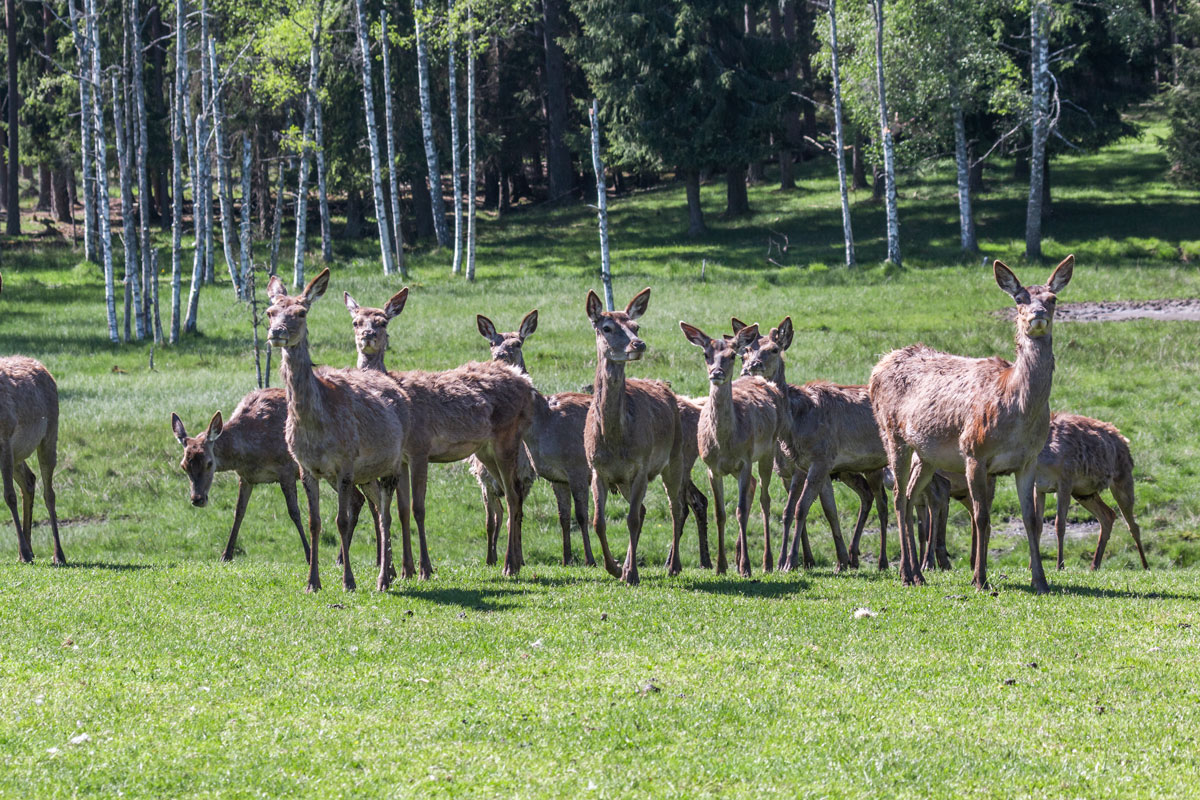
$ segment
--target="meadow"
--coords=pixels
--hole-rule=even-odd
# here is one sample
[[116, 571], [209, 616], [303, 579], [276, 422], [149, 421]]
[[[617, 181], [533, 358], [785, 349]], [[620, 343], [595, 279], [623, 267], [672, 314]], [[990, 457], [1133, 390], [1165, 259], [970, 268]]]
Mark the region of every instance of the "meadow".
[[[991, 594], [969, 587], [965, 513], [951, 509], [952, 572], [932, 575], [926, 588], [902, 590], [894, 571], [834, 575], [827, 526], [815, 513], [809, 523], [819, 566], [812, 572], [761, 575], [758, 524], [751, 526], [752, 581], [699, 570], [692, 523], [685, 532], [683, 576], [662, 574], [670, 528], [661, 491], [650, 491], [641, 588], [629, 590], [598, 570], [557, 566], [561, 547], [552, 493], [539, 483], [525, 508], [525, 569], [516, 581], [483, 566], [483, 515], [477, 488], [462, 463], [432, 469], [428, 523], [435, 579], [347, 595], [337, 588], [330, 546], [322, 547], [327, 590], [305, 596], [303, 558], [277, 488], [260, 486], [251, 500], [234, 563], [219, 564], [237, 492], [233, 475], [218, 475], [207, 508], [191, 508], [168, 418], [174, 410], [194, 432], [255, 386], [250, 314], [223, 280], [203, 291], [199, 335], [159, 349], [106, 341], [101, 276], [66, 240], [49, 233], [3, 244], [0, 351], [39, 357], [57, 378], [63, 408], [56, 490], [69, 569], [52, 569], [44, 507], [35, 503], [34, 566], [16, 564], [16, 536], [0, 532], [0, 672], [0, 794], [31, 796], [304, 796], [356, 794], [411, 796], [883, 796], [1178, 797], [1195, 793], [1197, 711], [1200, 493], [1195, 426], [1200, 323], [1152, 321], [1055, 324], [1057, 367], [1051, 406], [1114, 422], [1130, 440], [1136, 465], [1137, 511], [1152, 569], [1142, 573], [1123, 522], [1116, 525], [1102, 572], [1086, 572], [1096, 532], [1069, 540], [1066, 571], [1049, 573], [1052, 595], [1033, 597], [1011, 480], [997, 490]], [[683, 319], [717, 336], [734, 316], [772, 326], [790, 314], [797, 332], [787, 358], [789, 379], [864, 383], [880, 353], [917, 341], [961, 354], [1012, 356], [1011, 304], [979, 257], [959, 258], [952, 175], [944, 162], [915, 171], [900, 184], [905, 269], [883, 268], [883, 211], [862, 191], [853, 200], [860, 268], [844, 270], [835, 179], [827, 164], [804, 165], [797, 193], [751, 187], [752, 216], [722, 220], [723, 183], [703, 187], [711, 234], [687, 240], [682, 187], [668, 185], [611, 200], [615, 298], [621, 305], [647, 284], [653, 289], [641, 332], [651, 349], [629, 374], [666, 379], [686, 395], [707, 393], [702, 355], [678, 331]], [[412, 252], [409, 304], [390, 327], [390, 368], [444, 368], [489, 355], [473, 316], [484, 312], [506, 331], [537, 306], [540, 326], [524, 347], [528, 370], [543, 393], [577, 389], [593, 380], [595, 344], [582, 307], [587, 289], [600, 287], [594, 211], [528, 208], [483, 221], [476, 283], [450, 277], [448, 252]], [[1199, 193], [1167, 185], [1152, 123], [1142, 139], [1054, 161], [1055, 201], [1042, 265], [1021, 261], [1024, 188], [1003, 163], [989, 173], [977, 213], [982, 252], [1005, 260], [1026, 283], [1042, 282], [1061, 256], [1076, 254], [1076, 276], [1060, 302], [1200, 297]], [[380, 306], [402, 283], [380, 275], [376, 242], [336, 242], [331, 288], [308, 317], [314, 361], [340, 367], [354, 363], [353, 339], [341, 292]], [[361, 582], [374, 560], [362, 529], [352, 556]], [[623, 502], [608, 504], [613, 546], [623, 552]], [[330, 545], [335, 496], [326, 488], [322, 505]], [[878, 552], [877, 523], [871, 515], [863, 551]], [[857, 509], [839, 488], [843, 531]], [[1071, 523], [1091, 520], [1076, 503]]]

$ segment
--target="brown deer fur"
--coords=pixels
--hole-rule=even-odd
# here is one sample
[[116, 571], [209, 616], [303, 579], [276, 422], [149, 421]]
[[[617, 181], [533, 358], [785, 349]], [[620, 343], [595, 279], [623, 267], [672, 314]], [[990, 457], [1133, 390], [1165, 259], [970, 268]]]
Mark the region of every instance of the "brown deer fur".
[[[637, 547], [644, 518], [643, 502], [649, 479], [661, 474], [671, 510], [673, 534], [667, 573], [674, 575], [680, 573], [679, 545], [684, 515], [683, 488], [686, 475], [682, 465], [683, 437], [677, 400], [668, 387], [660, 381], [625, 379], [625, 362], [639, 360], [647, 348], [639, 336], [637, 320], [646, 312], [650, 291], [648, 287], [634, 297], [624, 311], [605, 311], [595, 291], [589, 291], [585, 309], [596, 335], [597, 365], [592, 402], [587, 415], [584, 439], [588, 462], [591, 469], [594, 508], [593, 527], [600, 542], [606, 569], [632, 586], [638, 583]], [[605, 508], [609, 491], [619, 490], [630, 505], [626, 520], [630, 538], [623, 569], [618, 570], [607, 543]]]
[[[11, 512], [17, 533], [20, 562], [30, 562], [34, 559], [31, 542], [33, 497], [37, 478], [25, 462], [36, 450], [43, 482], [43, 497], [50, 520], [54, 544], [53, 564], [66, 564], [60, 541], [53, 483], [53, 474], [56, 466], [59, 413], [57, 386], [49, 372], [40, 362], [21, 356], [0, 358], [0, 472], [2, 476], [4, 499]], [[18, 480], [22, 496], [24, 523], [19, 516], [14, 478]]]
[[[837, 569], [858, 565], [859, 543], [873, 495], [877, 502], [881, 527], [879, 569], [886, 569], [886, 508], [882, 485], [886, 455], [879, 437], [865, 387], [812, 382], [799, 386], [787, 384], [783, 354], [794, 338], [790, 316], [764, 336], [754, 338], [742, 348], [743, 373], [765, 376], [787, 394], [791, 414], [789, 428], [780, 440], [775, 467], [790, 488], [785, 509], [779, 568], [786, 569], [814, 564], [805, 526], [812, 502], [819, 497], [833, 536], [837, 557]], [[860, 510], [849, 555], [846, 550], [829, 479], [838, 478], [860, 496]], [[788, 539], [793, 514], [798, 528], [789, 548]], [[742, 323], [734, 319], [735, 330], [743, 330]]]
[[287, 415], [286, 392], [281, 388], [266, 388], [250, 392], [239, 403], [228, 422], [224, 424], [220, 410], [214, 414], [207, 429], [196, 436], [189, 437], [179, 416], [171, 413], [172, 431], [185, 450], [179, 467], [189, 476], [191, 505], [202, 507], [206, 505], [214, 473], [233, 470], [238, 476], [239, 488], [233, 524], [221, 561], [233, 560], [239, 530], [252, 492], [256, 485], [278, 483], [285, 499], [289, 516], [299, 535], [306, 563], [309, 559], [309, 544], [303, 527], [296, 489], [299, 470], [288, 449], [285, 434]]
[[901, 579], [907, 585], [923, 583], [909, 510], [910, 499], [921, 494], [936, 470], [966, 474], [976, 532], [974, 582], [980, 588], [986, 587], [986, 565], [991, 503], [988, 475], [1014, 472], [1030, 550], [1033, 589], [1041, 594], [1049, 591], [1038, 551], [1034, 485], [1036, 458], [1045, 444], [1050, 422], [1049, 400], [1054, 364], [1052, 332], [1056, 296], [1070, 281], [1074, 260], [1070, 255], [1054, 271], [1046, 285], [1023, 287], [1012, 272], [998, 260], [994, 266], [996, 281], [1016, 302], [1016, 360], [1012, 363], [1000, 358], [969, 358], [942, 353], [917, 344], [886, 354], [873, 370], [870, 381], [870, 396], [895, 478], [894, 496], [901, 529]]
[[[363, 486], [376, 505], [383, 542], [377, 588], [382, 591], [390, 585], [392, 570], [390, 540], [390, 494], [404, 477], [404, 456], [409, 423], [409, 400], [401, 389], [385, 376], [362, 369], [314, 369], [309, 352], [306, 315], [310, 307], [328, 288], [329, 270], [325, 269], [297, 296], [288, 296], [280, 279], [272, 275], [267, 289], [272, 304], [267, 311], [269, 325], [268, 342], [282, 351], [280, 374], [286, 391], [288, 411], [285, 432], [288, 449], [300, 467], [302, 478], [307, 483], [323, 479], [332, 484], [338, 492], [337, 521], [341, 542], [344, 589], [353, 591], [355, 584], [348, 555], [355, 501], [354, 486]], [[308, 591], [320, 590], [318, 558], [320, 519], [316, 491], [310, 497], [311, 554], [309, 561]]]
[[738, 483], [737, 516], [739, 531], [735, 557], [739, 573], [744, 577], [751, 576], [747, 530], [751, 497], [754, 491], [752, 472], [757, 465], [766, 550], [769, 551], [770, 494], [769, 487], [777, 440], [784, 434], [789, 423], [789, 410], [785, 396], [774, 384], [760, 377], [733, 378], [738, 351], [759, 336], [756, 324], [743, 329], [731, 340], [716, 340], [689, 324], [680, 321], [680, 326], [689, 342], [703, 350], [710, 386], [708, 400], [701, 411], [698, 428], [698, 451], [708, 469], [717, 524], [717, 573], [723, 573], [726, 568], [724, 537], [726, 516], [724, 502], [724, 475], [736, 475]]
[[[429, 463], [451, 463], [476, 454], [490, 473], [500, 480], [508, 507], [508, 544], [503, 574], [517, 576], [521, 565], [521, 529], [524, 497], [528, 490], [518, 484], [518, 465], [524, 436], [532, 421], [535, 390], [527, 376], [509, 365], [487, 362], [470, 362], [454, 369], [440, 372], [412, 371], [386, 373], [408, 398], [409, 426], [405, 444], [405, 456], [411, 478], [411, 507], [418, 531], [421, 578], [433, 576], [425, 529], [425, 501]], [[360, 307], [347, 295], [347, 305], [355, 322], [360, 367], [367, 371], [384, 370], [388, 317], [384, 311]], [[403, 577], [415, 574], [409, 530], [403, 523], [405, 514], [401, 511], [404, 534]], [[371, 330], [378, 345], [372, 354], [361, 351], [366, 327]]]

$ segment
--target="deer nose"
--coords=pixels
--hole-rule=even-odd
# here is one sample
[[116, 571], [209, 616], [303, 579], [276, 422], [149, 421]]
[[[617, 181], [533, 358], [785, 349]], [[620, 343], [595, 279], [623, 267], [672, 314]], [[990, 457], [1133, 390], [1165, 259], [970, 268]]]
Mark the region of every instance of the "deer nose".
[[714, 368], [709, 371], [709, 380], [713, 383], [720, 383], [724, 381], [725, 377], [725, 370], [718, 368]]
[[192, 505], [196, 507], [204, 507], [207, 502], [207, 497], [200, 495], [191, 495], [191, 501]]
[[630, 342], [629, 349], [638, 352], [643, 352], [648, 348], [644, 340], [639, 339], [635, 339]]

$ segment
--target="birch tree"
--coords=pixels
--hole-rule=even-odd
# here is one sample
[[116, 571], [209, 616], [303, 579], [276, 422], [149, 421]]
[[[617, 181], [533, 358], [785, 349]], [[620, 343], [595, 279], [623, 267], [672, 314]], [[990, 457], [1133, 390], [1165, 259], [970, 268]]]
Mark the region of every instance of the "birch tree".
[[851, 224], [850, 206], [848, 199], [844, 143], [843, 114], [836, 19], [836, 0], [829, 0], [828, 8], [829, 20], [832, 83], [834, 107], [835, 141], [845, 248], [845, 263], [848, 268], [852, 268], [856, 265], [855, 248]]
[[883, 0], [870, 0], [875, 24], [875, 65], [886, 189], [885, 199], [887, 230], [887, 260], [898, 266], [902, 264], [899, 240], [899, 229], [895, 175], [895, 161], [894, 144], [888, 115], [885, 90], [883, 45], [884, 29], [884, 15]]
[[86, 0], [85, 13], [91, 58], [92, 107], [96, 181], [99, 240], [105, 287], [105, 297], [110, 341], [115, 343], [120, 341], [115, 304], [115, 294], [110, 225], [110, 209], [107, 176], [106, 147], [103, 112], [103, 98], [101, 88], [103, 84], [99, 30], [100, 22], [94, 0]]
[[476, 38], [473, 23], [473, 12], [471, 0], [467, 0], [468, 53], [466, 75], [467, 87], [467, 157], [467, 232], [466, 279], [471, 282], [475, 280], [477, 163], [476, 152], [476, 62], [477, 56], [475, 44]]
[[383, 72], [383, 91], [385, 107], [385, 129], [388, 166], [389, 189], [391, 200], [391, 210], [392, 230], [394, 234], [395, 262], [402, 276], [407, 277], [401, 222], [399, 188], [396, 155], [389, 52], [390, 48], [386, 8], [381, 13], [381, 36], [380, 41]]
[[[213, 101], [211, 64], [206, 56], [210, 37], [208, 0], [202, 0], [200, 15], [200, 36], [199, 49], [201, 72], [201, 117], [204, 121], [202, 137], [198, 132], [196, 140], [197, 176], [200, 186], [198, 195], [194, 194], [194, 209], [198, 198], [203, 219], [203, 239], [204, 247], [203, 270], [203, 281], [210, 284], [215, 283], [215, 257], [213, 231], [213, 213], [211, 175], [211, 163], [209, 157], [209, 148], [211, 133], [210, 117]], [[192, 325], [195, 330], [195, 320], [193, 314]]]
[[419, 100], [421, 119], [422, 135], [427, 163], [431, 211], [436, 236], [439, 247], [448, 246], [450, 242], [445, 217], [441, 186], [440, 165], [434, 136], [432, 119], [428, 48], [424, 30], [424, 19], [425, 13], [424, 0], [414, 0], [415, 37], [417, 56]]
[[388, 214], [383, 194], [380, 153], [376, 129], [376, 120], [371, 80], [371, 59], [368, 38], [368, 27], [363, 0], [355, 0], [357, 15], [356, 31], [362, 60], [362, 78], [366, 124], [371, 161], [375, 208], [378, 225], [384, 275], [391, 275], [396, 271], [388, 228]]
[[152, 280], [157, 282], [157, 273], [151, 262], [149, 169], [147, 161], [149, 146], [143, 63], [145, 57], [142, 46], [142, 23], [139, 0], [130, 0], [130, 12], [133, 59], [132, 64], [132, 89], [136, 119], [135, 170], [138, 180], [138, 203], [140, 247], [143, 293], [143, 303], [139, 312], [148, 335], [154, 335], [156, 342], [161, 341], [161, 330], [156, 329], [153, 334], [149, 333], [151, 325], [151, 299], [149, 289]]
[[1049, 109], [1049, 5], [1043, 0], [1035, 0], [1031, 8], [1031, 103], [1032, 107], [1030, 169], [1030, 183], [1027, 207], [1025, 239], [1026, 243], [1025, 255], [1028, 260], [1041, 260], [1043, 188], [1046, 146], [1050, 128]]
[[[127, 139], [127, 127], [123, 97], [124, 93], [118, 74], [113, 73], [112, 80], [114, 129], [120, 184], [121, 212], [123, 227], [122, 241], [124, 264], [124, 307], [123, 336], [125, 341], [131, 341], [131, 325], [135, 304], [140, 309], [142, 300], [141, 293], [136, 226], [133, 211], [132, 168]], [[134, 330], [139, 341], [144, 337], [143, 320], [139, 312]]]
[[460, 274], [462, 267], [463, 224], [462, 185], [460, 164], [459, 117], [458, 110], [456, 49], [456, 36], [454, 12], [454, 0], [448, 0], [448, 33], [447, 52], [448, 86], [451, 138], [452, 184], [453, 197], [452, 210], [454, 218], [454, 246], [451, 271], [453, 276]]
[[316, 100], [320, 58], [320, 43], [323, 13], [323, 2], [319, 2], [316, 9], [313, 33], [310, 45], [309, 74], [305, 94], [305, 107], [300, 154], [300, 166], [298, 171], [293, 274], [293, 284], [298, 287], [305, 285], [304, 262], [306, 251], [306, 236], [309, 164], [308, 158], [316, 108]]
[[188, 73], [186, 31], [186, 0], [176, 0], [176, 27], [175, 80], [173, 103], [172, 148], [172, 311], [170, 341], [173, 345], [179, 341], [181, 333], [181, 316], [182, 242], [184, 188], [183, 177], [184, 145], [187, 127], [184, 104], [189, 77]]
[[193, 150], [193, 210], [195, 241], [192, 277], [184, 326], [185, 332], [192, 333], [197, 330], [198, 303], [201, 286], [204, 281], [208, 258], [207, 252], [208, 233], [207, 229], [208, 215], [201, 206], [207, 201], [203, 186], [206, 176], [204, 143], [208, 135], [206, 115], [202, 112], [195, 117], [195, 130]]
[[84, 200], [84, 259], [99, 264], [99, 256], [97, 251], [95, 174], [92, 100], [93, 86], [91, 80], [91, 50], [89, 29], [74, 0], [68, 0], [69, 21], [76, 50], [79, 77], [81, 144], [81, 166]]
[[210, 35], [207, 44], [207, 55], [209, 62], [211, 108], [214, 124], [213, 138], [218, 170], [218, 194], [221, 212], [221, 230], [223, 251], [235, 296], [240, 299], [243, 295], [238, 264], [240, 259], [235, 258], [236, 229], [233, 217], [233, 202], [227, 138], [225, 130], [225, 116], [222, 98], [222, 82], [214, 37]]
[[598, 101], [593, 99], [590, 111], [592, 157], [597, 187], [597, 206], [601, 252], [601, 274], [606, 310], [614, 311], [608, 234], [607, 197], [605, 170], [600, 149], [599, 110]]
[[251, 194], [251, 157], [252, 149], [249, 134], [244, 132], [241, 173], [241, 207], [240, 256], [241, 282], [244, 298], [248, 298], [248, 287], [250, 286], [252, 265]]
[[320, 216], [322, 260], [328, 264], [333, 260], [331, 222], [327, 190], [327, 159], [325, 151], [325, 140], [323, 127], [322, 108], [323, 102], [318, 94], [316, 98], [313, 111], [314, 116], [315, 154], [317, 168], [319, 212]]

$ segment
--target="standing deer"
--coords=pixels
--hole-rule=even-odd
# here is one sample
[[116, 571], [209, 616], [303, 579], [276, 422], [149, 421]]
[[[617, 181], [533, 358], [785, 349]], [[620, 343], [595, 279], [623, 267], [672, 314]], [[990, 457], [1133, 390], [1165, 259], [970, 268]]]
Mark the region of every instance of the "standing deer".
[[[508, 508], [508, 544], [503, 574], [516, 577], [522, 564], [521, 533], [524, 498], [529, 488], [521, 482], [519, 464], [523, 438], [532, 421], [535, 391], [528, 377], [513, 367], [497, 363], [471, 362], [443, 372], [410, 371], [386, 372], [384, 358], [388, 341], [387, 325], [404, 301], [397, 294], [384, 309], [362, 307], [347, 294], [344, 299], [354, 322], [360, 369], [389, 377], [408, 399], [409, 424], [404, 453], [411, 480], [411, 508], [418, 532], [420, 552], [420, 575], [424, 580], [433, 576], [425, 529], [425, 502], [429, 463], [451, 463], [476, 455], [489, 472], [500, 481]], [[405, 510], [401, 511], [404, 540], [402, 576], [408, 578], [416, 574]]]
[[[760, 375], [770, 380], [789, 399], [790, 424], [777, 449], [775, 467], [789, 487], [788, 500], [784, 513], [779, 569], [789, 570], [802, 563], [806, 568], [814, 565], [805, 525], [812, 502], [819, 496], [829, 524], [837, 553], [837, 569], [858, 565], [860, 539], [868, 516], [872, 497], [876, 500], [881, 528], [878, 569], [886, 569], [886, 503], [883, 491], [883, 468], [887, 461], [864, 386], [841, 386], [824, 382], [811, 382], [798, 386], [787, 383], [783, 355], [793, 340], [793, 325], [789, 316], [764, 336], [755, 336], [742, 347], [743, 375]], [[860, 509], [849, 554], [844, 545], [830, 479], [837, 478], [859, 494]], [[789, 550], [789, 532], [794, 514], [797, 529]], [[736, 317], [732, 322], [736, 333], [746, 328]], [[769, 561], [769, 546], [763, 560]]]
[[757, 465], [766, 549], [769, 553], [770, 481], [777, 440], [787, 431], [789, 412], [786, 397], [774, 384], [760, 377], [743, 377], [733, 381], [737, 352], [759, 336], [757, 324], [744, 328], [731, 340], [717, 340], [681, 320], [680, 326], [688, 341], [703, 350], [710, 387], [708, 400], [701, 411], [698, 429], [698, 447], [700, 456], [708, 468], [717, 524], [717, 574], [726, 570], [725, 539], [724, 475], [736, 475], [738, 483], [737, 517], [739, 530], [735, 559], [739, 574], [747, 578], [751, 575], [747, 531], [751, 499], [754, 491], [752, 472]]
[[367, 370], [314, 368], [309, 354], [307, 314], [312, 304], [327, 290], [330, 273], [326, 267], [298, 296], [288, 296], [280, 278], [272, 276], [267, 288], [272, 304], [267, 310], [269, 344], [282, 350], [280, 373], [286, 392], [288, 414], [284, 431], [289, 451], [298, 464], [309, 495], [311, 540], [307, 591], [314, 592], [321, 589], [318, 552], [320, 531], [319, 498], [314, 482], [323, 479], [333, 485], [338, 494], [337, 524], [340, 533], [344, 589], [353, 591], [356, 586], [350, 565], [349, 548], [355, 510], [355, 486], [362, 486], [375, 505], [382, 539], [378, 589], [383, 592], [391, 583], [390, 511], [391, 493], [399, 485], [401, 511], [405, 506], [405, 447], [410, 426], [408, 397], [391, 379]]
[[[43, 497], [50, 520], [54, 543], [53, 565], [66, 565], [59, 534], [53, 476], [56, 465], [59, 412], [57, 386], [49, 371], [38, 361], [22, 356], [0, 357], [0, 472], [2, 476], [4, 499], [11, 511], [18, 538], [18, 554], [20, 562], [31, 563], [34, 557], [31, 545], [33, 499], [37, 478], [25, 462], [36, 450], [43, 483]], [[24, 516], [23, 524], [18, 512], [14, 475], [19, 480]]]
[[870, 397], [895, 478], [894, 498], [901, 531], [901, 580], [906, 585], [923, 584], [909, 507], [912, 499], [922, 493], [936, 470], [967, 475], [975, 532], [974, 584], [982, 590], [987, 584], [986, 566], [992, 496], [988, 476], [1014, 472], [1030, 551], [1033, 589], [1040, 594], [1049, 590], [1040, 558], [1034, 492], [1037, 456], [1045, 444], [1050, 422], [1049, 400], [1054, 366], [1052, 330], [1056, 296], [1071, 280], [1075, 258], [1069, 256], [1058, 265], [1044, 286], [1023, 286], [1009, 268], [997, 260], [994, 265], [995, 280], [1016, 302], [1016, 359], [1012, 363], [999, 358], [970, 358], [942, 353], [917, 344], [886, 354], [873, 369], [869, 385]]
[[[597, 364], [592, 401], [588, 411], [584, 436], [585, 450], [591, 471], [594, 508], [593, 526], [602, 549], [606, 570], [630, 585], [638, 584], [637, 546], [644, 520], [644, 498], [649, 479], [661, 474], [671, 510], [673, 533], [667, 573], [674, 576], [681, 571], [679, 548], [684, 512], [683, 492], [684, 478], [682, 430], [677, 399], [663, 382], [625, 378], [625, 362], [640, 360], [647, 345], [638, 335], [638, 322], [648, 308], [649, 287], [634, 296], [624, 311], [605, 311], [600, 299], [593, 290], [588, 293], [585, 309], [596, 336]], [[609, 491], [618, 489], [629, 503], [627, 525], [630, 539], [623, 567], [619, 571], [607, 543], [605, 508]]]
[[[238, 534], [252, 491], [256, 485], [278, 483], [285, 499], [289, 516], [299, 535], [306, 563], [309, 559], [309, 544], [303, 528], [296, 487], [299, 470], [288, 449], [285, 434], [287, 415], [287, 400], [285, 391], [279, 387], [253, 390], [240, 401], [227, 424], [219, 411], [215, 413], [206, 430], [190, 438], [179, 416], [172, 412], [171, 421], [173, 433], [185, 450], [179, 467], [187, 474], [190, 485], [190, 500], [194, 507], [206, 506], [214, 474], [221, 471], [234, 471], [238, 476], [239, 488], [233, 523], [221, 560], [232, 561]], [[306, 495], [313, 488], [305, 484]], [[310, 507], [315, 499], [308, 497]]]

